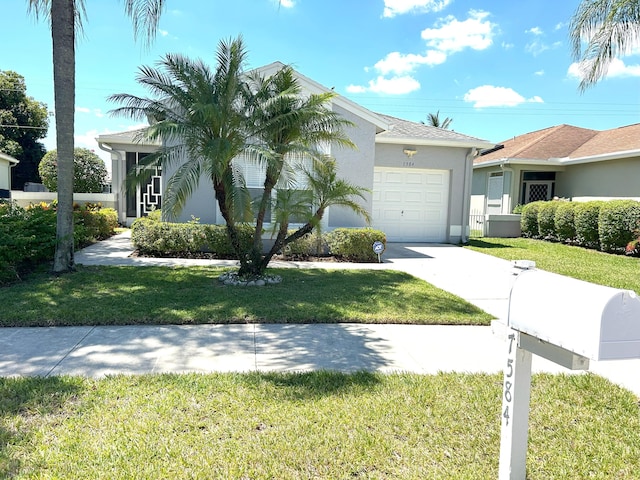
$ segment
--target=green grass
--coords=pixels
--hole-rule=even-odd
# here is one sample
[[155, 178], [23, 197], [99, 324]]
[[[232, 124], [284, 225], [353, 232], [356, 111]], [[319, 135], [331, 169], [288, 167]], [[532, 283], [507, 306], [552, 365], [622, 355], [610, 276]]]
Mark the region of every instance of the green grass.
[[216, 278], [225, 270], [218, 268], [196, 267], [80, 267], [77, 272], [55, 278], [45, 273], [31, 275], [27, 281], [0, 289], [0, 326], [93, 325], [222, 323], [330, 323], [341, 322], [488, 325], [492, 316], [461, 299], [408, 274], [394, 271], [295, 269], [269, 270], [284, 277], [281, 284], [262, 287], [230, 287], [221, 285]]
[[471, 240], [467, 248], [508, 260], [519, 260], [523, 259], [535, 261], [537, 268], [590, 282], [615, 288], [633, 290], [640, 295], [640, 258], [608, 254], [578, 247], [538, 240], [522, 238], [485, 238]]
[[[98, 380], [65, 377], [0, 379], [0, 478], [183, 479], [331, 479], [354, 478], [387, 479], [497, 479], [500, 429], [501, 376], [495, 375], [442, 374], [431, 376], [408, 374], [385, 375], [361, 372], [353, 374], [317, 372], [300, 374], [247, 374], [119, 376]], [[640, 420], [637, 397], [599, 377], [589, 374], [565, 376], [537, 375], [533, 377], [527, 479], [637, 479], [640, 468]]]

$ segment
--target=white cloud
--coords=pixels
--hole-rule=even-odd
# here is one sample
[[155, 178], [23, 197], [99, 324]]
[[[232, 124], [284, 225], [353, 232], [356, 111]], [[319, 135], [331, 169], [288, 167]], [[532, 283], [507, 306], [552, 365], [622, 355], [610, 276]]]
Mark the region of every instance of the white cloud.
[[526, 30], [525, 33], [529, 33], [537, 36], [542, 35], [543, 35], [544, 32], [538, 27], [533, 27], [533, 28]]
[[295, 0], [280, 0], [279, 5], [283, 7], [284, 8], [293, 8], [295, 5]]
[[545, 71], [543, 70], [539, 70], [535, 72], [534, 71], [534, 75], [539, 76], [543, 76], [545, 73]]
[[421, 35], [423, 39], [427, 41], [427, 45], [439, 51], [447, 53], [459, 52], [467, 48], [478, 50], [484, 50], [492, 45], [495, 25], [486, 19], [490, 13], [482, 11], [470, 10], [468, 20], [460, 21], [452, 16], [448, 16], [441, 20], [436, 24], [438, 28], [429, 28], [422, 31]]
[[410, 76], [395, 76], [391, 78], [387, 78], [380, 76], [373, 80], [369, 81], [368, 86], [363, 86], [351, 85], [346, 88], [349, 93], [358, 93], [371, 92], [383, 94], [398, 95], [410, 93], [420, 89], [420, 84], [417, 80]]
[[[628, 77], [640, 77], [640, 64], [628, 65], [621, 59], [615, 58], [610, 63], [605, 78]], [[567, 73], [568, 77], [582, 80], [584, 76], [583, 72], [587, 70], [587, 65], [582, 63], [572, 63], [569, 67]]]
[[444, 9], [450, 4], [452, 0], [384, 0], [385, 8], [384, 6], [383, 17], [389, 18], [408, 13], [425, 13], [442, 11]]
[[75, 112], [78, 113], [88, 114], [93, 113], [96, 117], [100, 118], [104, 117], [104, 113], [102, 113], [101, 109], [93, 109], [93, 110], [87, 107], [82, 107], [76, 106], [75, 108]]
[[508, 50], [514, 47], [514, 43], [502, 42], [501, 46], [506, 50]]
[[473, 103], [474, 108], [496, 107], [500, 107], [504, 106], [511, 107], [526, 103], [543, 103], [542, 97], [536, 96], [527, 99], [511, 88], [486, 85], [469, 90], [464, 96], [464, 102]]
[[84, 113], [90, 113], [91, 111], [89, 108], [85, 107], [80, 107], [76, 106], [75, 108], [75, 112]]
[[167, 30], [159, 29], [158, 32], [161, 36], [165, 37], [169, 35], [169, 32]]
[[375, 69], [384, 75], [391, 73], [399, 74], [403, 74], [411, 72], [421, 65], [434, 65], [444, 63], [447, 57], [445, 53], [433, 50], [429, 50], [425, 55], [409, 54], [402, 54], [398, 52], [389, 53], [386, 57], [375, 64]]

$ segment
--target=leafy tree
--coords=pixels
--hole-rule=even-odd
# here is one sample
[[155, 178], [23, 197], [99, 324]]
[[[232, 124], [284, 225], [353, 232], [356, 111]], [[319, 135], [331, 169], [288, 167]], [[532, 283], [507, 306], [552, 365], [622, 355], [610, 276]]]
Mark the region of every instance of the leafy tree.
[[[56, 144], [59, 155], [58, 170], [58, 203], [56, 233], [57, 241], [53, 267], [53, 273], [61, 273], [74, 270], [73, 219], [73, 176], [75, 85], [75, 49], [76, 31], [81, 31], [85, 17], [85, 0], [27, 0], [29, 10], [38, 18], [42, 17], [50, 20], [52, 36], [56, 130]], [[148, 42], [154, 37], [165, 2], [165, 0], [124, 0], [126, 15], [132, 19], [135, 38], [141, 31]]]
[[[107, 172], [104, 162], [101, 158], [90, 150], [85, 148], [74, 148], [74, 172], [73, 191], [83, 193], [101, 193], [106, 182]], [[47, 189], [51, 191], [57, 191], [58, 163], [57, 150], [51, 150], [45, 154], [39, 166], [39, 172], [43, 182]]]
[[[239, 274], [250, 276], [262, 275], [274, 254], [287, 244], [309, 232], [318, 224], [329, 206], [342, 205], [366, 215], [354, 198], [363, 196], [363, 190], [337, 178], [335, 162], [321, 150], [322, 145], [354, 146], [343, 131], [350, 123], [331, 110], [329, 104], [335, 93], [304, 96], [291, 68], [286, 66], [270, 77], [243, 71], [246, 52], [241, 38], [219, 44], [216, 70], [212, 71], [201, 61], [194, 61], [178, 55], [167, 55], [158, 64], [158, 68], [140, 67], [138, 81], [154, 94], [152, 99], [119, 93], [109, 99], [123, 105], [112, 113], [142, 120], [152, 116], [155, 120], [145, 133], [149, 140], [162, 140], [165, 146], [157, 153], [145, 157], [146, 165], [176, 166], [175, 173], [168, 179], [163, 199], [163, 212], [171, 217], [178, 214], [203, 177], [210, 181], [232, 245], [241, 265]], [[240, 159], [264, 167], [265, 177], [262, 194], [252, 200], [240, 170]], [[255, 226], [253, 246], [248, 251], [240, 245], [239, 226], [251, 220]], [[263, 227], [271, 220], [277, 233], [274, 246], [269, 252], [263, 253], [262, 236]], [[302, 219], [303, 226], [289, 236], [288, 227], [291, 217]], [[141, 182], [149, 170], [142, 167], [136, 179]], [[301, 172], [303, 183], [296, 182], [294, 171]]]
[[26, 95], [26, 86], [24, 77], [13, 71], [0, 71], [0, 152], [9, 154], [21, 162], [11, 169], [12, 177], [12, 188], [17, 189], [23, 189], [25, 182], [38, 182], [38, 164], [45, 152], [43, 144], [38, 141], [46, 136], [48, 128], [48, 113], [46, 105]]
[[569, 33], [574, 59], [580, 63], [583, 76], [579, 88], [583, 91], [592, 86], [605, 76], [612, 60], [620, 56], [631, 53], [633, 49], [638, 47], [638, 43], [640, 39], [640, 2], [636, 0], [582, 0], [575, 12], [570, 22]]
[[[439, 111], [437, 111], [436, 114], [430, 113], [428, 115], [426, 125], [444, 129], [449, 129], [453, 119], [447, 117], [442, 121], [439, 116]], [[420, 122], [424, 124], [426, 122]]]

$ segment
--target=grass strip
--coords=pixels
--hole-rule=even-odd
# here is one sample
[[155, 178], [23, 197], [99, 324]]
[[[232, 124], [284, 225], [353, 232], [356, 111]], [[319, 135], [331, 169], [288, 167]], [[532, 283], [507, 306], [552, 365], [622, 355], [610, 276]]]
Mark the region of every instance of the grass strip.
[[0, 290], [0, 326], [29, 326], [234, 323], [382, 323], [487, 325], [492, 317], [465, 301], [408, 274], [394, 271], [295, 269], [275, 269], [268, 271], [283, 276], [283, 283], [261, 287], [231, 287], [220, 284], [217, 279], [224, 269], [212, 267], [79, 267], [77, 272], [55, 278], [43, 273], [30, 276], [28, 280]]
[[537, 268], [593, 283], [621, 289], [632, 290], [640, 295], [640, 258], [608, 254], [601, 252], [564, 244], [524, 238], [483, 238], [481, 239], [472, 239], [466, 248], [507, 260], [518, 260], [523, 259], [535, 261]]
[[[97, 380], [74, 377], [0, 378], [0, 477], [20, 479], [89, 478], [96, 479], [219, 478], [286, 479], [313, 478], [326, 479], [353, 478], [414, 479], [434, 478], [484, 479], [497, 477], [499, 447], [501, 375], [440, 374], [431, 375], [321, 372], [293, 374], [260, 373], [244, 374], [115, 376]], [[640, 468], [640, 415], [637, 397], [596, 375], [538, 375], [533, 376], [527, 479], [636, 479]]]

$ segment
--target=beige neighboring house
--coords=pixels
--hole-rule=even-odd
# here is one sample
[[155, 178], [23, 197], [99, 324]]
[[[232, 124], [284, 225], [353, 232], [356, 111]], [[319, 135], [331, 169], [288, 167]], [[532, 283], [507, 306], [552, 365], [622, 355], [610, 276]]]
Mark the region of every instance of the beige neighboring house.
[[[469, 207], [473, 159], [483, 149], [494, 147], [493, 143], [458, 133], [375, 113], [342, 96], [336, 96], [332, 102], [332, 109], [355, 124], [346, 131], [349, 137], [358, 147], [352, 150], [327, 146], [327, 152], [337, 160], [339, 177], [366, 188], [371, 192], [362, 204], [371, 214], [373, 227], [384, 231], [388, 241], [454, 243], [467, 240], [469, 232]], [[97, 139], [101, 148], [111, 152], [113, 183], [113, 192], [117, 194], [119, 218], [121, 222], [129, 224], [152, 209], [161, 207], [163, 186], [174, 171], [155, 170], [149, 183], [135, 191], [127, 191], [123, 183], [126, 172], [135, 167], [145, 154], [154, 151], [160, 145], [144, 145], [135, 141], [135, 131], [115, 134], [100, 135]], [[217, 208], [212, 187], [206, 179], [202, 179], [199, 188], [188, 200], [179, 221], [189, 221], [193, 215], [203, 223], [223, 224], [224, 220]], [[323, 219], [325, 231], [340, 227], [361, 227], [365, 225], [364, 220], [346, 208], [330, 208]], [[254, 195], [261, 190], [265, 173], [260, 167], [241, 157], [234, 160], [242, 170], [248, 187]], [[295, 71], [303, 90], [312, 94], [332, 91], [307, 77]], [[276, 62], [258, 69], [265, 76], [271, 75], [285, 65]]]
[[18, 160], [4, 153], [0, 152], [0, 199], [6, 199], [10, 198], [11, 186], [11, 168], [19, 163]]
[[502, 142], [494, 148], [484, 151], [473, 162], [472, 211], [488, 214], [510, 214], [516, 205], [558, 197], [578, 201], [621, 199], [640, 200], [640, 123], [602, 131], [592, 130], [569, 125], [561, 125], [524, 134]]

